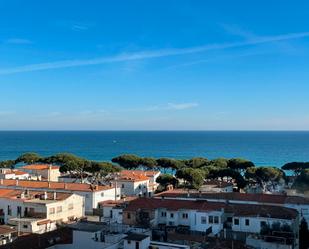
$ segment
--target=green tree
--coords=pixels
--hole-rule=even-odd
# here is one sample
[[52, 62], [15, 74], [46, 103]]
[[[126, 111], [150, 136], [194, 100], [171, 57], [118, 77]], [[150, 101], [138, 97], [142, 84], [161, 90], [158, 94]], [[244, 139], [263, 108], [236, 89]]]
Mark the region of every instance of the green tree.
[[0, 161], [0, 168], [14, 168], [16, 163], [15, 160], [7, 160], [3, 161]]
[[22, 162], [26, 164], [34, 164], [40, 162], [41, 162], [42, 157], [39, 154], [31, 152], [29, 153], [27, 153], [23, 154], [16, 159], [15, 162], [18, 163]]
[[241, 173], [243, 173], [247, 168], [254, 167], [254, 166], [253, 162], [244, 159], [238, 158], [234, 158], [229, 160], [228, 161], [228, 167]]
[[91, 161], [85, 170], [90, 173], [92, 174], [92, 181], [98, 183], [100, 179], [104, 179], [105, 180], [109, 175], [120, 171], [120, 168], [116, 166], [109, 162], [99, 162]]
[[183, 161], [186, 166], [186, 167], [193, 168], [199, 168], [204, 167], [208, 165], [209, 161], [207, 158], [199, 157], [194, 157], [196, 158], [192, 158], [188, 160], [185, 160]]
[[234, 170], [230, 168], [218, 168], [220, 169], [215, 169], [211, 170], [208, 177], [214, 179], [220, 178], [222, 181], [224, 177], [225, 178], [234, 180], [238, 188], [239, 189], [243, 189], [246, 185], [247, 183], [243, 176], [237, 171]]
[[300, 175], [303, 170], [305, 169], [309, 169], [309, 162], [292, 162], [288, 163], [282, 166], [283, 171], [284, 170], [287, 170], [294, 171], [294, 173], [296, 176]]
[[173, 185], [174, 189], [178, 184], [178, 180], [172, 175], [168, 174], [161, 174], [156, 180], [156, 182], [160, 184], [164, 189], [166, 189], [168, 185]]
[[189, 188], [200, 189], [200, 188], [204, 182], [204, 180], [206, 176], [204, 171], [200, 169], [190, 168], [182, 168], [176, 171], [176, 177], [184, 180], [185, 181], [185, 185], [189, 190]]
[[219, 158], [211, 160], [208, 164], [208, 167], [216, 168], [217, 169], [222, 168], [220, 169], [224, 168], [227, 168], [228, 166], [228, 161], [230, 160], [223, 158]]
[[126, 169], [131, 169], [138, 168], [141, 164], [141, 158], [135, 155], [129, 154], [123, 154], [125, 155], [121, 155], [112, 159], [112, 162], [119, 164], [122, 167]]
[[309, 190], [309, 169], [306, 169], [301, 171], [300, 175], [297, 176], [293, 184], [293, 188], [297, 189], [299, 192], [303, 192]]
[[148, 169], [153, 169], [157, 167], [157, 163], [156, 159], [149, 157], [143, 157], [145, 158], [141, 158], [140, 161], [140, 165]]
[[158, 167], [165, 169], [172, 169], [176, 170], [184, 166], [184, 163], [180, 161], [175, 159], [165, 158], [159, 158], [158, 160], [157, 158], [157, 163]]
[[284, 180], [285, 176], [284, 172], [281, 169], [273, 167], [261, 167], [253, 168], [255, 167], [251, 167], [247, 169], [245, 173], [245, 177], [249, 180], [251, 179], [255, 181], [261, 186], [263, 190], [266, 190], [266, 185], [269, 184], [273, 185], [273, 186], [277, 184], [282, 180]]

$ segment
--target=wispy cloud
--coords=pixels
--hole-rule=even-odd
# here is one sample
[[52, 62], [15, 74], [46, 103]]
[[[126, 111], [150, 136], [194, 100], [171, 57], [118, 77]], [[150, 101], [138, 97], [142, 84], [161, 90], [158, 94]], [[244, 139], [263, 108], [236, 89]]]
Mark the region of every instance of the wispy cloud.
[[32, 44], [32, 41], [31, 41], [27, 39], [15, 38], [11, 38], [6, 40], [5, 39], [5, 43], [10, 44], [18, 44], [16, 45], [22, 44], [26, 44], [24, 45], [28, 44]]
[[84, 31], [89, 29], [89, 26], [82, 24], [73, 24], [71, 28], [73, 29], [71, 30], [78, 31]]
[[130, 109], [132, 111], [153, 111], [170, 110], [182, 110], [191, 109], [199, 106], [199, 104], [195, 102], [189, 102], [187, 103], [168, 103], [164, 105], [159, 105], [149, 106], [144, 108]]
[[179, 104], [172, 103], [168, 103], [167, 108], [167, 109], [174, 110], [181, 110], [190, 109], [198, 106], [198, 103], [177, 103]]
[[124, 53], [108, 57], [105, 57], [90, 59], [57, 61], [53, 62], [26, 65], [17, 67], [0, 69], [0, 75], [45, 70], [50, 69], [54, 69], [72, 67], [94, 65], [118, 62], [156, 58], [172, 56], [206, 52], [213, 50], [220, 50], [232, 48], [251, 46], [260, 44], [276, 42], [302, 38], [309, 37], [309, 32], [304, 32], [302, 33], [293, 33], [273, 36], [269, 36], [259, 37], [253, 39], [249, 39], [245, 41], [225, 43], [213, 44], [201, 46], [185, 48], [177, 48], [137, 52], [133, 53]]

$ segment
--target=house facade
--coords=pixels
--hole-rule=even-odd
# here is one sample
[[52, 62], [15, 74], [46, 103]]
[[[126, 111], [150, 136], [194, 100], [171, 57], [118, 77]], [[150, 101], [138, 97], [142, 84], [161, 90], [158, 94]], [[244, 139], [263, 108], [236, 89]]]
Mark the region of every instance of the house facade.
[[103, 186], [86, 184], [76, 183], [61, 183], [57, 182], [37, 181], [15, 180], [8, 180], [0, 179], [0, 189], [7, 189], [24, 190], [24, 189], [40, 191], [66, 193], [71, 193], [79, 195], [85, 198], [85, 212], [88, 214], [92, 214], [94, 209], [98, 207], [98, 203], [102, 201], [120, 199], [120, 190], [112, 186]]

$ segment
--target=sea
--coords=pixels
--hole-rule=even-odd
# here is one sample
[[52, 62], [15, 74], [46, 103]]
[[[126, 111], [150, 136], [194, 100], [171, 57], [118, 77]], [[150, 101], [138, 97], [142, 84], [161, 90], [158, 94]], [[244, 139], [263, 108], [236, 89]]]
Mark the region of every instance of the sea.
[[287, 162], [298, 161], [309, 161], [309, 131], [0, 131], [0, 160], [14, 159], [23, 153], [30, 152], [36, 152], [43, 156], [47, 156], [62, 152], [68, 152], [92, 160], [105, 161], [109, 161], [114, 157], [123, 154], [135, 154], [141, 156], [158, 158], [163, 157], [167, 157], [179, 159], [188, 159], [194, 157], [204, 157], [211, 159], [222, 157], [229, 158], [244, 158], [252, 161], [258, 166], [271, 166], [280, 167]]

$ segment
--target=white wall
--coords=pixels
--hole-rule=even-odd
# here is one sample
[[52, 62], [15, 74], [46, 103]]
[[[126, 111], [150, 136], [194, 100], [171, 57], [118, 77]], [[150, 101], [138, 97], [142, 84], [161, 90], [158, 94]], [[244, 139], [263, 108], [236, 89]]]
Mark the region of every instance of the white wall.
[[150, 237], [149, 237], [145, 238], [145, 239], [141, 241], [137, 241], [131, 240], [132, 241], [126, 240], [124, 240], [124, 249], [135, 249], [136, 247], [136, 243], [139, 243], [139, 249], [148, 249], [148, 248], [150, 244]]
[[[278, 219], [267, 218], [261, 217], [239, 217], [235, 216], [233, 217], [232, 230], [235, 231], [243, 232], [256, 233], [260, 233], [261, 229], [261, 222], [265, 222], [271, 226], [274, 223], [280, 222], [282, 224], [287, 224], [291, 225], [292, 222], [288, 220]], [[239, 225], [235, 225], [235, 219], [238, 219], [239, 221]], [[249, 225], [246, 225], [246, 220], [249, 220]]]

